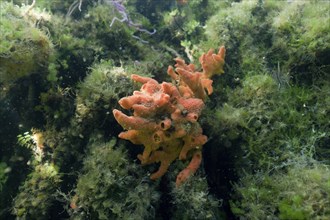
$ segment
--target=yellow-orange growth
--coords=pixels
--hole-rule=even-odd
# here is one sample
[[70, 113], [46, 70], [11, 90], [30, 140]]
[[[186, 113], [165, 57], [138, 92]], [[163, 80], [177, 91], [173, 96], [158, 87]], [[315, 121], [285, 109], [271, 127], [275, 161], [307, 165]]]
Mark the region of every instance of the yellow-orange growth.
[[186, 64], [181, 58], [176, 58], [175, 70], [172, 66], [169, 66], [167, 71], [174, 83], [165, 82], [159, 83], [154, 79], [133, 74], [131, 77], [133, 81], [142, 83], [141, 91], [134, 91], [132, 96], [122, 98], [119, 102], [122, 108], [129, 110], [133, 110], [133, 116], [128, 116], [118, 109], [113, 110], [114, 117], [123, 128], [127, 130], [119, 134], [119, 137], [130, 141], [135, 144], [144, 146], [144, 151], [138, 157], [142, 164], [148, 164], [160, 162], [159, 170], [151, 175], [151, 179], [157, 179], [164, 175], [172, 162], [177, 158], [184, 160], [188, 157], [192, 158], [190, 164], [182, 171], [178, 175], [176, 181], [176, 186], [180, 185], [196, 172], [202, 160], [202, 146], [207, 142], [207, 137], [202, 134], [202, 129], [198, 121], [198, 119], [205, 105], [204, 102], [207, 96], [213, 92], [212, 81], [210, 78], [215, 74], [223, 74], [223, 70], [225, 54], [225, 49], [222, 45], [216, 55], [210, 50], [199, 58], [202, 68], [201, 72], [196, 71], [194, 64]]

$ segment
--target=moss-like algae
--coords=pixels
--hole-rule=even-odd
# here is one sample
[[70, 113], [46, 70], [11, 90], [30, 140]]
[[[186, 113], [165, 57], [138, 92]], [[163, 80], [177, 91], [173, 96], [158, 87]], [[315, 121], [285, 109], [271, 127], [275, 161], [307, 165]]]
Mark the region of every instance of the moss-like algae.
[[87, 218], [98, 219], [152, 219], [155, 217], [155, 209], [157, 205], [158, 194], [149, 182], [144, 180], [143, 175], [138, 173], [142, 172], [141, 167], [129, 162], [125, 151], [120, 147], [116, 146], [116, 139], [113, 139], [107, 143], [98, 142], [92, 143], [87, 147], [89, 148], [88, 155], [84, 161], [84, 166], [81, 174], [79, 177], [75, 191], [75, 195], [77, 198], [75, 206], [78, 207], [72, 213], [72, 219], [83, 219]]
[[24, 17], [24, 10], [5, 2], [0, 5], [0, 27], [1, 31], [0, 40], [0, 83], [7, 85], [23, 77], [40, 72], [42, 68], [47, 68], [53, 52], [53, 46], [48, 36], [44, 32], [34, 26], [34, 25], [28, 18]]
[[240, 184], [234, 185], [237, 192], [237, 200], [231, 202], [233, 212], [239, 216], [251, 219], [258, 219], [266, 217], [272, 219], [276, 218], [281, 219], [327, 219], [330, 214], [329, 197], [330, 187], [329, 182], [330, 174], [329, 167], [312, 162], [310, 165], [304, 163], [300, 164], [298, 160], [296, 163], [288, 167], [288, 172], [284, 174], [281, 172], [276, 172], [271, 174], [267, 173], [258, 173], [254, 175], [247, 175], [242, 179]]

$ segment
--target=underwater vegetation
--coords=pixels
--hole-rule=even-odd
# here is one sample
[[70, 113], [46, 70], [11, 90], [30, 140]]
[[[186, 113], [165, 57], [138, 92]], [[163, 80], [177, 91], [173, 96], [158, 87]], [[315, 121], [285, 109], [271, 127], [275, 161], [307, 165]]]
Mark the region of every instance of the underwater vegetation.
[[53, 55], [53, 45], [46, 33], [36, 27], [33, 22], [23, 18], [25, 16], [29, 16], [27, 11], [21, 10], [23, 11], [18, 10], [14, 5], [2, 3], [0, 6], [1, 19], [0, 24], [1, 33], [0, 38], [0, 61], [1, 65], [0, 72], [0, 83], [6, 86], [24, 77], [27, 77], [32, 74], [39, 74], [43, 78], [42, 69], [48, 69], [49, 62]]
[[93, 141], [92, 144], [87, 146], [90, 155], [84, 161], [82, 171], [78, 179], [77, 185], [74, 190], [74, 194], [71, 199], [70, 204], [71, 209], [70, 214], [72, 219], [142, 219], [151, 219], [155, 214], [159, 197], [159, 193], [155, 189], [156, 185], [152, 185], [142, 174], [143, 170], [138, 164], [130, 163], [124, 150], [124, 146], [117, 146], [115, 150], [117, 139], [112, 139], [108, 143]]
[[[0, 219], [285, 219], [330, 219], [330, 34], [330, 5], [328, 1], [226, 0], [170, 0], [166, 1], [146, 0], [59, 0], [55, 1], [33, 0], [2, 0], [0, 6]], [[182, 170], [184, 179], [177, 180], [177, 176]], [[219, 54], [206, 51], [221, 48]]]
[[240, 184], [235, 185], [234, 188], [238, 193], [238, 197], [234, 199], [241, 202], [233, 202], [231, 206], [234, 213], [239, 216], [244, 216], [250, 219], [257, 219], [266, 217], [272, 219], [276, 218], [283, 219], [327, 219], [330, 213], [328, 196], [330, 191], [330, 185], [329, 167], [313, 161], [306, 163], [304, 157], [301, 160], [287, 167], [287, 173], [277, 171], [271, 174], [259, 172], [254, 175], [247, 175], [242, 179]]

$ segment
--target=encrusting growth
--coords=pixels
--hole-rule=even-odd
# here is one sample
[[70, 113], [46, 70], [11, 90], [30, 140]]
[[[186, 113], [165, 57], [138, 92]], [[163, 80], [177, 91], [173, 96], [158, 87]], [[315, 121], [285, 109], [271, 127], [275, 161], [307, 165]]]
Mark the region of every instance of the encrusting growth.
[[176, 62], [175, 69], [171, 66], [168, 67], [168, 73], [173, 80], [173, 83], [165, 82], [159, 83], [154, 79], [133, 74], [131, 77], [133, 81], [138, 82], [143, 84], [140, 91], [134, 91], [132, 96], [122, 98], [119, 102], [120, 106], [125, 109], [134, 111], [133, 116], [129, 116], [117, 109], [113, 110], [114, 117], [123, 128], [128, 130], [119, 134], [120, 138], [128, 140], [137, 145], [144, 145], [144, 151], [138, 157], [142, 164], [148, 164], [160, 162], [160, 166], [157, 172], [151, 174], [151, 179], [157, 179], [164, 175], [170, 165], [178, 156], [180, 160], [184, 160], [188, 157], [192, 157], [190, 164], [182, 171], [178, 174], [175, 185], [179, 186], [193, 174], [194, 174], [200, 165], [202, 158], [202, 147], [207, 141], [207, 137], [202, 134], [202, 129], [198, 121], [198, 119], [205, 105], [204, 102], [207, 96], [213, 92], [211, 77], [215, 74], [223, 74], [223, 70], [225, 53], [225, 48], [222, 46], [217, 54], [210, 50], [199, 58], [202, 68], [202, 72], [196, 72], [194, 64], [187, 64], [180, 58], [175, 59]]

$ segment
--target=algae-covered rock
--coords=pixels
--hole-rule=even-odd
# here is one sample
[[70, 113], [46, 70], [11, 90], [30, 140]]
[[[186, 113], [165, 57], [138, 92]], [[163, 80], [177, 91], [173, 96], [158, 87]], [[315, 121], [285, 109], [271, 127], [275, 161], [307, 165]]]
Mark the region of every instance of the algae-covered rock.
[[[246, 75], [241, 81], [241, 86], [227, 92], [228, 98], [223, 106], [205, 112], [205, 119], [210, 127], [208, 133], [210, 141], [205, 148], [205, 165], [210, 183], [217, 189], [223, 190], [226, 185], [229, 189], [226, 179], [231, 178], [236, 180], [259, 172], [261, 177], [266, 173], [271, 173], [275, 171], [284, 176], [287, 171], [288, 164], [295, 164], [298, 158], [302, 155], [309, 160], [315, 158], [319, 159], [324, 163], [329, 164], [329, 156], [328, 143], [330, 136], [328, 121], [324, 118], [329, 116], [329, 106], [328, 102], [329, 86], [326, 82], [312, 88], [296, 86], [291, 86], [283, 88], [277, 86], [274, 79], [269, 75]], [[235, 198], [234, 203], [239, 202], [241, 198]], [[236, 215], [241, 216], [236, 210], [232, 210]], [[253, 186], [246, 186], [247, 190]], [[260, 189], [255, 189], [257, 194]], [[252, 213], [249, 217], [253, 218]]]
[[84, 219], [88, 218], [95, 219], [154, 219], [157, 202], [159, 196], [155, 188], [156, 185], [147, 180], [142, 173], [141, 167], [129, 161], [126, 153], [120, 145], [116, 144], [116, 139], [113, 139], [109, 142], [104, 143], [100, 142], [93, 142], [88, 145], [88, 154], [84, 161], [84, 166], [81, 174], [78, 179], [77, 186], [75, 190], [75, 195], [71, 201], [72, 215], [72, 219]]
[[325, 73], [329, 70], [330, 35], [329, 37], [330, 27], [330, 15], [329, 17], [330, 5], [328, 1], [292, 1], [292, 3], [284, 6], [278, 15], [274, 17], [271, 26], [271, 28], [274, 34], [272, 46], [269, 52], [269, 57], [274, 61], [269, 61], [273, 63], [279, 62], [283, 70], [291, 73], [292, 78], [299, 83], [310, 84], [324, 77], [329, 78]]
[[33, 172], [29, 174], [28, 178], [20, 188], [20, 191], [14, 200], [12, 214], [21, 219], [48, 219], [49, 215], [49, 210], [56, 198], [55, 193], [58, 185], [60, 181], [57, 168], [53, 164], [46, 162], [48, 163], [41, 163], [36, 166]]
[[123, 67], [115, 67], [110, 61], [106, 61], [102, 60], [101, 62], [96, 64], [91, 67], [91, 72], [85, 77], [84, 81], [80, 83], [79, 88], [79, 92], [76, 101], [76, 112], [78, 117], [83, 119], [94, 117], [96, 111], [108, 111], [108, 114], [114, 107], [118, 106], [118, 102], [120, 98], [128, 95], [132, 90], [132, 82], [129, 75]]
[[0, 6], [0, 27], [1, 31], [0, 40], [0, 83], [8, 84], [17, 80], [23, 77], [26, 77], [32, 74], [38, 74], [47, 72], [48, 68], [49, 60], [53, 52], [53, 46], [47, 34], [36, 27], [36, 24], [29, 20], [26, 10], [13, 5], [9, 3], [3, 2]]
[[288, 167], [288, 173], [276, 172], [272, 174], [268, 173], [258, 173], [245, 176], [239, 183], [235, 185], [235, 189], [236, 193], [234, 197], [236, 200], [231, 202], [232, 210], [239, 217], [251, 219], [261, 219], [265, 218], [274, 219], [328, 219], [330, 216], [330, 171], [328, 166], [319, 164], [314, 162], [310, 165], [297, 162], [293, 165]]
[[[329, 27], [330, 19], [329, 14], [330, 6], [327, 1], [271, 1], [244, 0], [237, 2], [223, 4], [221, 9], [207, 20], [205, 30], [206, 41], [200, 43], [201, 47], [206, 48], [224, 44], [228, 50], [228, 56], [226, 60], [232, 63], [229, 74], [235, 78], [239, 77], [243, 73], [270, 73], [276, 76], [280, 81], [285, 79], [299, 83], [310, 84], [323, 77], [329, 78], [325, 73], [329, 70], [329, 60], [330, 40], [329, 36], [330, 26]], [[280, 82], [285, 84], [288, 82]]]

